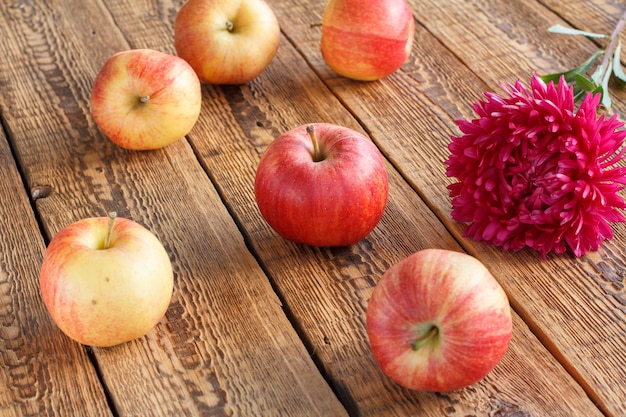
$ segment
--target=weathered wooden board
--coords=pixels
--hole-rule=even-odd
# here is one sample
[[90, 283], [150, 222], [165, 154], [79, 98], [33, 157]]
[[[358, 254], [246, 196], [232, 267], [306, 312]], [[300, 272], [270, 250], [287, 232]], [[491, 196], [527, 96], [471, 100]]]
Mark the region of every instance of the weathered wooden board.
[[[536, 2], [497, 3], [453, 1], [433, 7], [430, 2], [411, 1], [418, 24], [412, 57], [402, 70], [382, 82], [366, 84], [349, 81], [335, 75], [325, 65], [319, 51], [319, 34], [303, 28], [320, 20], [323, 6], [311, 7], [303, 0], [298, 6], [279, 7], [279, 13], [287, 23], [283, 29], [321, 78], [366, 128], [383, 151], [469, 252], [478, 256], [490, 267], [507, 290], [515, 308], [536, 333], [606, 412], [616, 415], [623, 414], [626, 359], [626, 333], [624, 327], [623, 277], [616, 268], [623, 263], [623, 224], [616, 225], [616, 239], [597, 252], [580, 259], [567, 255], [550, 257], [547, 261], [540, 260], [538, 254], [525, 251], [516, 254], [504, 253], [498, 248], [484, 247], [461, 237], [463, 226], [450, 221], [450, 201], [445, 187], [451, 181], [444, 175], [449, 135], [457, 133], [454, 119], [472, 117], [471, 105], [486, 90], [499, 91], [499, 84], [529, 77], [535, 71], [546, 73], [574, 66], [580, 55], [584, 59], [597, 48], [589, 40], [573, 38], [556, 39], [538, 31], [563, 21]], [[622, 102], [623, 91], [616, 91], [616, 107]]]
[[[2, 43], [3, 114], [28, 187], [43, 183], [53, 190], [48, 198], [36, 200], [37, 212], [48, 238], [72, 221], [113, 210], [148, 227], [160, 238], [172, 259], [175, 275], [175, 289], [172, 303], [163, 321], [145, 338], [111, 349], [93, 349], [93, 354], [116, 415], [345, 415], [345, 411], [323, 378], [284, 313], [280, 301], [252, 254], [248, 250], [238, 229], [185, 139], [165, 150], [154, 152], [128, 152], [116, 147], [97, 130], [89, 113], [88, 100], [91, 84], [104, 60], [117, 51], [129, 48], [110, 15], [99, 1], [29, 2], [20, 9], [2, 9], [0, 25], [13, 35]], [[94, 369], [88, 361], [59, 367], [56, 381], [46, 381], [48, 362], [39, 359], [49, 351], [62, 358], [61, 364], [82, 357], [66, 353], [83, 350], [62, 336], [48, 321], [47, 333], [29, 332], [20, 341], [27, 346], [45, 345], [29, 358], [39, 369], [31, 383], [42, 385], [43, 395], [58, 395], [64, 389], [75, 389], [85, 397], [80, 416], [106, 411], [100, 390], [100, 405], [81, 391], [98, 389], [73, 383], [76, 373], [85, 374], [83, 385], [93, 380]], [[19, 284], [29, 289], [29, 298], [17, 304], [25, 318], [36, 313], [45, 318], [34, 280]], [[43, 251], [41, 237], [30, 215], [31, 229], [37, 231], [39, 257]], [[38, 262], [31, 261], [28, 265], [35, 274]], [[44, 384], [51, 384], [52, 394], [45, 391]]]
[[[568, 415], [573, 408], [592, 414], [599, 412], [556, 361], [552, 360], [520, 320], [516, 326], [519, 341], [494, 377], [501, 378], [470, 390], [445, 396], [404, 392], [382, 377], [370, 358], [364, 327], [364, 314], [370, 292], [380, 274], [394, 262], [420, 248], [434, 246], [460, 249], [420, 199], [390, 166], [392, 188], [389, 206], [382, 222], [369, 238], [352, 248], [343, 250], [314, 250], [285, 242], [274, 234], [262, 220], [254, 203], [252, 186], [256, 164], [264, 148], [277, 135], [300, 124], [315, 121], [328, 121], [361, 129], [370, 129], [369, 120], [361, 119], [363, 128], [307, 67], [308, 56], [298, 55], [297, 50], [311, 53], [306, 44], [292, 36], [294, 32], [314, 37], [319, 35], [319, 29], [312, 26], [318, 21], [312, 18], [321, 7], [304, 2], [295, 8], [293, 2], [276, 8], [286, 36], [293, 44], [283, 41], [276, 59], [261, 77], [246, 86], [226, 87], [205, 87], [210, 96], [199, 122], [190, 136], [191, 143], [231, 209], [293, 315], [320, 365], [331, 378], [340, 397], [353, 413], [363, 415], [401, 414], [418, 410], [426, 415], [440, 415], [463, 411], [467, 413], [494, 413], [515, 410], [530, 413], [550, 411], [556, 415]], [[162, 14], [162, 28], [150, 21], [150, 36], [134, 31], [133, 19], [126, 19], [128, 25], [119, 25], [133, 47], [151, 46], [157, 49], [171, 51], [171, 14]], [[352, 83], [365, 97], [385, 103], [390, 93], [370, 90], [359, 83]], [[545, 402], [537, 403], [535, 397], [550, 385], [550, 380], [567, 387], [565, 394], [561, 387]], [[523, 374], [533, 374], [537, 368], [546, 374], [520, 380], [511, 369], [522, 366]], [[406, 129], [396, 121], [387, 127], [390, 132]], [[162, 44], [155, 43], [154, 35], [161, 32]], [[128, 7], [112, 6], [113, 14]], [[332, 79], [338, 83], [351, 83], [342, 79]], [[504, 393], [496, 395], [494, 386]], [[380, 106], [380, 111], [387, 111], [388, 106]], [[135, 17], [148, 14], [137, 11]], [[150, 3], [145, 3], [145, 10], [150, 10]]]
[[[0, 414], [7, 417], [33, 415], [61, 416], [70, 415], [110, 415], [104, 392], [85, 348], [70, 341], [59, 333], [42, 303], [39, 291], [39, 266], [45, 250], [45, 243], [30, 202], [31, 195], [37, 197], [39, 192], [46, 193], [45, 189], [35, 187], [26, 190], [4, 132], [0, 129], [0, 232], [3, 236], [0, 240]], [[6, 66], [3, 60], [0, 64], [0, 97], [16, 83], [7, 76]], [[11, 110], [4, 99], [0, 99], [1, 121]]]
[[[499, 83], [530, 77], [533, 71], [553, 71], [587, 56], [596, 47], [590, 40], [549, 38], [541, 32], [561, 19], [536, 0], [510, 3], [454, 0], [434, 7], [429, 1], [410, 0], [418, 23], [413, 54], [402, 70], [380, 82], [360, 83], [337, 76], [325, 65], [319, 51], [320, 27], [324, 2], [271, 0], [284, 32], [277, 57], [260, 77], [244, 86], [203, 86], [203, 114], [187, 139], [155, 152], [130, 152], [117, 148], [98, 131], [89, 112], [88, 99], [92, 81], [103, 62], [117, 50], [149, 47], [174, 54], [172, 24], [182, 0], [25, 2], [1, 6], [0, 69], [0, 114], [24, 182], [17, 173], [11, 150], [0, 141], [0, 192], [19, 196], [0, 208], [1, 213], [21, 213], [17, 222], [4, 214], [0, 219], [4, 242], [0, 244], [0, 286], [3, 296], [0, 348], [0, 410], [16, 416], [42, 413], [62, 415], [113, 415], [423, 415], [427, 416], [482, 415], [618, 416], [624, 412], [625, 352], [623, 273], [624, 226], [618, 226], [616, 239], [587, 257], [550, 256], [545, 261], [529, 251], [512, 254], [462, 238], [463, 226], [451, 221], [443, 161], [455, 119], [472, 117], [471, 104], [486, 90], [496, 90]], [[471, 387], [446, 395], [401, 390], [380, 372], [371, 358], [364, 323], [368, 299], [378, 278], [391, 264], [426, 246], [468, 251], [483, 260], [505, 287], [515, 310], [513, 343], [503, 361], [486, 379]], [[162, 322], [144, 339], [110, 349], [85, 350], [62, 335], [50, 321], [38, 296], [37, 275], [45, 240], [69, 222], [112, 210], [146, 225], [162, 240], [173, 261], [176, 283], [172, 304]], [[340, 124], [368, 133], [389, 160], [390, 200], [381, 223], [368, 238], [351, 248], [317, 249], [285, 242], [265, 224], [255, 204], [252, 187], [257, 163], [266, 146], [280, 133], [305, 123], [322, 121]], [[596, 5], [588, 11], [576, 0], [574, 9], [557, 12], [580, 14], [569, 22], [584, 22], [586, 12], [600, 22], [607, 17]], [[26, 190], [41, 184], [53, 191], [30, 206]]]

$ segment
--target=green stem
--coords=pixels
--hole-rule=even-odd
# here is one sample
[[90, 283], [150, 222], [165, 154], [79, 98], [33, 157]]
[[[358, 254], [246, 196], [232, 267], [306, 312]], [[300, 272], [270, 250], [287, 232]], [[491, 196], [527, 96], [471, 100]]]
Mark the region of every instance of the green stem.
[[422, 335], [414, 341], [411, 343], [413, 350], [418, 350], [421, 348], [432, 339], [438, 335], [439, 331], [438, 327], [434, 325], [432, 325], [426, 333]]

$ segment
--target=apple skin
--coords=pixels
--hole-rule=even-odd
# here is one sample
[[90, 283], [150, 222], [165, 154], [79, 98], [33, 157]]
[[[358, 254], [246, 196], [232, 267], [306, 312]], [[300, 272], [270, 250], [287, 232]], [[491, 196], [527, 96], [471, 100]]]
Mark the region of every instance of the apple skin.
[[144, 227], [128, 219], [116, 218], [113, 226], [109, 248], [104, 248], [110, 217], [95, 217], [81, 220], [65, 227], [54, 236], [45, 253], [40, 272], [40, 290], [45, 306], [60, 329], [72, 339], [84, 345], [106, 347], [117, 345], [144, 336], [162, 319], [169, 305], [173, 290], [173, 271], [168, 255], [157, 237]]
[[321, 51], [326, 64], [337, 73], [348, 78], [364, 81], [378, 80], [391, 74], [401, 67], [410, 54], [412, 46], [415, 27], [414, 18], [406, 0], [329, 0], [325, 8], [322, 23]]
[[350, 246], [360, 241], [374, 229], [383, 214], [388, 195], [388, 179], [383, 156], [371, 140], [362, 134], [346, 127], [325, 123], [310, 124], [315, 130], [320, 149], [325, 158], [316, 162], [313, 156], [313, 142], [304, 125], [279, 136], [269, 145], [258, 164], [254, 188], [256, 202], [262, 215], [268, 223], [279, 235], [288, 240], [313, 246], [325, 247]]
[[[372, 294], [366, 315], [366, 324], [373, 356], [383, 373], [400, 385], [410, 389], [423, 391], [446, 392], [462, 389], [481, 380], [495, 367], [507, 350], [512, 336], [512, 321], [509, 303], [505, 292], [483, 264], [470, 255], [441, 249], [427, 249], [415, 253], [391, 267], [380, 279]], [[414, 344], [420, 337], [428, 334], [431, 329], [437, 329], [436, 333], [422, 341], [422, 346], [414, 350]]]
[[263, 0], [188, 0], [178, 12], [174, 24], [174, 43], [178, 56], [186, 60], [194, 69], [202, 82], [213, 84], [245, 84], [260, 75], [273, 59], [277, 51], [280, 40], [280, 29], [278, 21], [271, 7]]
[[179, 57], [149, 49], [135, 49], [117, 53], [109, 58], [101, 69], [94, 81], [90, 98], [91, 112], [96, 123], [102, 132], [122, 148], [133, 150], [150, 150], [162, 148], [184, 137], [194, 126], [199, 116], [201, 108], [201, 85], [197, 76], [189, 64]]

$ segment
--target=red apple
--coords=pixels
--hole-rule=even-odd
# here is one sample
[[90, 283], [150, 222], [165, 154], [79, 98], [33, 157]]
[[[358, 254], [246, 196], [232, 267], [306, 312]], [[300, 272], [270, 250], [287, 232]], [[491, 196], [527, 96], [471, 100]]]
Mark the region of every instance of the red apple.
[[189, 63], [197, 73], [201, 81], [213, 84], [243, 84], [259, 76], [273, 59], [278, 49], [280, 38], [280, 28], [272, 8], [263, 0], [187, 0], [177, 14], [174, 25], [174, 43], [178, 55]]
[[483, 264], [472, 256], [462, 253], [438, 249], [428, 249], [417, 252], [391, 267], [382, 277], [373, 291], [366, 315], [367, 330], [374, 359], [384, 373], [398, 384], [410, 389], [440, 392], [446, 392], [461, 389], [479, 381], [491, 371], [505, 354], [512, 336], [512, 321], [508, 299], [502, 288]]
[[173, 289], [173, 271], [168, 255], [157, 237], [144, 227], [133, 221], [112, 216], [84, 219], [65, 227], [54, 236], [45, 253], [40, 272], [40, 290], [45, 305], [54, 321], [65, 334], [74, 340], [85, 345], [104, 347], [120, 344], [144, 336], [160, 321], [169, 305]]
[[149, 150], [161, 148], [185, 136], [192, 128], [198, 119], [201, 107], [201, 84], [193, 69], [181, 58], [150, 49], [137, 49], [118, 53], [109, 58], [101, 69], [94, 82], [91, 95], [91, 111], [95, 121], [103, 133], [119, 146], [133, 150]]
[[357, 243], [373, 230], [382, 216], [388, 196], [388, 180], [384, 159], [376, 146], [366, 136], [351, 129], [326, 123], [319, 123], [299, 127], [276, 138], [265, 151], [258, 166], [255, 181], [255, 198], [261, 213], [272, 228], [285, 239], [314, 246], [347, 246]]
[[380, 79], [396, 71], [407, 59], [411, 51], [415, 25], [413, 16], [406, 0], [329, 0], [325, 8], [322, 23], [321, 52], [328, 66], [339, 74], [352, 79], [367, 81]]

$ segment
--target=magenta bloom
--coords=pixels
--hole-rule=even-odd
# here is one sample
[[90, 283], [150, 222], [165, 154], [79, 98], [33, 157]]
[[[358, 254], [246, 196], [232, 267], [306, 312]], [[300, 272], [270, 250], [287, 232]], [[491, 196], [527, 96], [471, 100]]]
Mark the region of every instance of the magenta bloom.
[[544, 257], [550, 250], [560, 254], [569, 247], [577, 257], [598, 248], [602, 241], [614, 237], [610, 222], [620, 222], [626, 220], [620, 210], [626, 207], [624, 200], [619, 194], [626, 184], [626, 170], [621, 163], [624, 155], [623, 142], [626, 132], [615, 115], [609, 118], [597, 114], [600, 96], [587, 94], [577, 111], [574, 104], [573, 90], [562, 78], [556, 87], [552, 81], [546, 85], [536, 74], [531, 80], [530, 90], [519, 81], [503, 88], [508, 97], [485, 92], [485, 100], [473, 105], [478, 118], [471, 121], [461, 120], [456, 122], [463, 135], [451, 138], [446, 175], [459, 181], [449, 185], [453, 220], [470, 223], [464, 235], [514, 251], [527, 247], [540, 251]]

